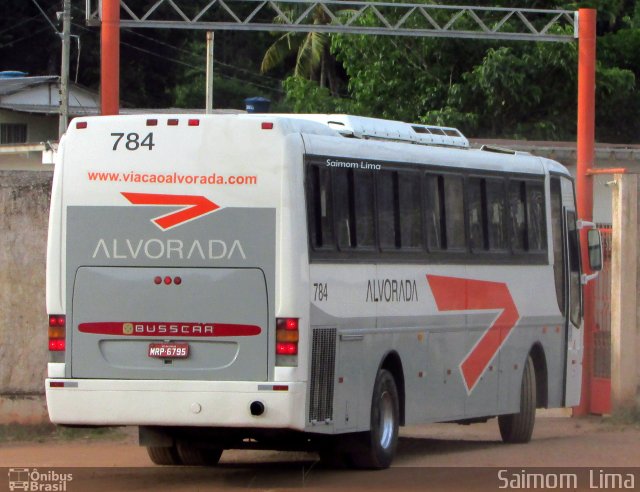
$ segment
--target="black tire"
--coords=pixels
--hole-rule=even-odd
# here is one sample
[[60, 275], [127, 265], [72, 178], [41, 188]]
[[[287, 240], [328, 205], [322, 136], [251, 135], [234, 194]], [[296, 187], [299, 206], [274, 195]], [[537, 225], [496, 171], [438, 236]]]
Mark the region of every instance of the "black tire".
[[188, 443], [179, 442], [177, 446], [177, 451], [182, 463], [187, 466], [214, 466], [218, 464], [223, 451], [221, 448], [210, 448], [198, 447]]
[[397, 445], [399, 428], [399, 399], [395, 380], [391, 373], [382, 368], [378, 373], [375, 381], [371, 406], [371, 416], [370, 431], [357, 436], [354, 444], [349, 451], [350, 462], [354, 467], [364, 469], [384, 469], [390, 466], [394, 457]]
[[182, 463], [179, 455], [175, 446], [168, 447], [146, 446], [147, 452], [152, 462], [157, 465], [172, 466], [181, 465]]
[[533, 361], [529, 355], [524, 368], [521, 386], [520, 403], [520, 412], [513, 414], [498, 416], [498, 421], [500, 432], [503, 442], [508, 443], [525, 443], [531, 440], [533, 430], [535, 422], [535, 417], [537, 404], [536, 387], [536, 376]]

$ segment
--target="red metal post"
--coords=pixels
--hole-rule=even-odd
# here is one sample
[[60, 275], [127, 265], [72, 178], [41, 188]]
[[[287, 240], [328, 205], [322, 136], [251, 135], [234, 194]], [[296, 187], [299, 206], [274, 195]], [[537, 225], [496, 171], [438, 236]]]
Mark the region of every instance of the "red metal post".
[[[578, 62], [577, 164], [576, 173], [577, 199], [578, 217], [587, 221], [592, 221], [593, 213], [593, 179], [588, 172], [594, 166], [595, 144], [595, 75], [596, 53], [596, 9], [579, 9], [578, 16], [579, 57]], [[584, 346], [581, 404], [574, 408], [574, 415], [587, 415], [590, 410], [592, 362], [593, 352], [594, 311], [595, 295], [593, 281], [584, 286]], [[582, 262], [585, 272], [589, 272], [589, 268], [586, 235], [587, 231], [583, 230], [581, 234]]]
[[119, 113], [119, 80], [120, 76], [119, 71], [120, 19], [120, 0], [102, 0], [101, 48], [101, 115], [114, 115]]

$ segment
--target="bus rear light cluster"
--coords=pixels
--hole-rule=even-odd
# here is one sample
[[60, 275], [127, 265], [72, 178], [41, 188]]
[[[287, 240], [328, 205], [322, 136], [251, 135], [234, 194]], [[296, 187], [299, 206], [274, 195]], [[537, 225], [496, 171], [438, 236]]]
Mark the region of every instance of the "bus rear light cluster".
[[298, 345], [299, 337], [299, 318], [276, 318], [276, 365], [281, 366], [297, 366]]
[[48, 339], [49, 351], [53, 351], [57, 352], [65, 350], [66, 320], [65, 315], [50, 315], [49, 318]]

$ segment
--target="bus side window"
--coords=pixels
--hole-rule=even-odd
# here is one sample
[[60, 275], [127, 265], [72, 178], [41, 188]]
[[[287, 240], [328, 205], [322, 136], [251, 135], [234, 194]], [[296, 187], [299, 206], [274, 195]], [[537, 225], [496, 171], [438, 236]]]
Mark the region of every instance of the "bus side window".
[[470, 245], [472, 251], [483, 250], [487, 249], [486, 239], [487, 239], [485, 232], [486, 228], [486, 216], [485, 209], [486, 205], [485, 186], [485, 180], [481, 178], [469, 178], [467, 182], [468, 212], [469, 236]]
[[342, 250], [355, 249], [373, 249], [375, 242], [373, 177], [371, 173], [356, 172], [352, 169], [334, 169], [334, 183], [335, 211], [337, 227], [338, 245]]
[[464, 185], [462, 176], [444, 175], [444, 202], [446, 229], [446, 250], [462, 250], [466, 248], [466, 239], [464, 209]]
[[355, 247], [355, 221], [353, 205], [353, 171], [350, 169], [335, 169], [333, 172], [333, 184], [336, 225], [336, 229], [338, 242], [338, 247], [343, 250], [347, 250]]
[[544, 189], [542, 183], [537, 183], [527, 182], [526, 188], [527, 190], [527, 227], [528, 251], [544, 251], [546, 248], [546, 236], [544, 198]]
[[578, 232], [576, 225], [576, 214], [571, 210], [566, 213], [568, 236], [568, 254], [570, 282], [569, 312], [571, 323], [577, 327], [580, 327], [582, 308], [581, 302], [580, 259], [580, 250]]
[[373, 174], [368, 172], [353, 173], [355, 178], [354, 193], [355, 222], [356, 228], [356, 248], [372, 249], [375, 245], [374, 202], [374, 191]]
[[558, 305], [561, 313], [566, 316], [565, 307], [564, 276], [564, 255], [562, 225], [562, 201], [560, 181], [559, 178], [552, 177], [550, 182], [551, 224], [553, 249], [555, 286]]
[[505, 219], [505, 184], [504, 180], [498, 179], [486, 179], [487, 220], [488, 224], [489, 246], [491, 250], [505, 251], [508, 249], [507, 232], [507, 223]]
[[398, 231], [398, 209], [397, 205], [398, 197], [398, 187], [397, 172], [382, 171], [376, 176], [377, 187], [378, 225], [380, 246], [382, 250], [394, 250], [400, 247], [400, 243]]
[[419, 174], [414, 172], [400, 172], [397, 174], [398, 182], [398, 217], [400, 225], [400, 247], [404, 249], [415, 249], [422, 248], [423, 244], [422, 216], [420, 203], [421, 185]]
[[430, 251], [438, 251], [444, 249], [445, 224], [444, 219], [443, 177], [441, 176], [426, 174], [425, 178], [426, 220], [427, 246]]
[[513, 180], [509, 182], [508, 189], [509, 213], [509, 221], [511, 236], [511, 241], [512, 249], [516, 252], [521, 252], [525, 250], [526, 244], [525, 200], [525, 182]]
[[334, 249], [333, 216], [331, 194], [331, 175], [329, 170], [316, 165], [311, 165], [308, 167], [309, 205], [309, 230], [312, 247], [316, 249]]

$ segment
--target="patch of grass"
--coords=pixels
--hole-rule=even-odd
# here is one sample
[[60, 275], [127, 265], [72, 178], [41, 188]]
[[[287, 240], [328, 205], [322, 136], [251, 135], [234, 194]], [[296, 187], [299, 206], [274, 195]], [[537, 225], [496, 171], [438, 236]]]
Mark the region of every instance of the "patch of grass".
[[640, 406], [634, 406], [620, 409], [613, 412], [611, 416], [608, 417], [604, 420], [611, 425], [619, 427], [627, 427], [629, 426], [640, 429]]
[[56, 432], [56, 427], [52, 424], [23, 425], [15, 424], [10, 424], [6, 425], [0, 425], [0, 442], [4, 443], [11, 442], [19, 442], [23, 441], [32, 442], [42, 442], [51, 439], [51, 436]]
[[0, 425], [0, 443], [23, 442], [41, 442], [60, 441], [69, 442], [81, 440], [82, 441], [117, 441], [125, 438], [126, 434], [124, 430], [120, 428], [98, 427], [100, 428], [79, 428], [56, 426], [52, 424], [22, 425], [15, 424], [11, 425]]

